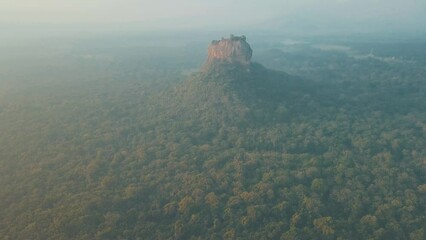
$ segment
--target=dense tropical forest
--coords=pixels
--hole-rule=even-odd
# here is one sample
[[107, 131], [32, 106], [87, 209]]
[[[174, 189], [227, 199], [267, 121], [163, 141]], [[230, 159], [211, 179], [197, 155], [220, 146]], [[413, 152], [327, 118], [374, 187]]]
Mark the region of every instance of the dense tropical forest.
[[424, 240], [426, 236], [426, 49], [425, 39], [383, 39], [308, 38], [290, 42], [281, 37], [253, 36], [254, 64], [249, 72], [232, 65], [214, 67], [208, 71], [200, 72], [206, 53], [208, 38], [163, 37], [134, 35], [125, 37], [104, 36], [53, 42], [38, 42], [22, 46], [3, 46], [0, 62], [0, 239], [285, 239], [401, 239]]

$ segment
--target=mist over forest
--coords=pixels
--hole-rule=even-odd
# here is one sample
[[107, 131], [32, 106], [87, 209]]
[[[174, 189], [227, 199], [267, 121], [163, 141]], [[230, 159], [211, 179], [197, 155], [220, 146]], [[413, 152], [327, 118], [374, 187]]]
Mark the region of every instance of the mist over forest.
[[[403, 239], [422, 240], [426, 238], [426, 36], [414, 25], [400, 25], [405, 31], [392, 31], [387, 28], [345, 31], [331, 28], [317, 29], [316, 25], [283, 23], [273, 19], [265, 21], [270, 27], [256, 28], [235, 26], [227, 28], [141, 30], [135, 25], [90, 24], [86, 26], [27, 23], [8, 24], [0, 45], [0, 219], [0, 239], [304, 239]], [[205, 62], [214, 44], [244, 44], [236, 49], [248, 48], [236, 61]]]

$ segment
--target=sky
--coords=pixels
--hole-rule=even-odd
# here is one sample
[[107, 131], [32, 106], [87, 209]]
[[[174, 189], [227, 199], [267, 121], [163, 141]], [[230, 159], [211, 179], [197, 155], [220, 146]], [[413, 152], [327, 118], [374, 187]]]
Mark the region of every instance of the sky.
[[422, 22], [426, 21], [426, 0], [261, 0], [132, 0], [0, 0], [0, 24], [32, 24], [36, 23], [59, 24], [80, 24], [137, 23], [148, 29], [198, 28], [209, 27], [222, 28], [244, 26], [268, 26], [277, 27], [287, 24], [301, 24], [300, 26], [316, 24], [332, 28], [334, 24], [346, 25], [350, 27], [367, 27], [376, 26], [380, 27], [421, 28]]

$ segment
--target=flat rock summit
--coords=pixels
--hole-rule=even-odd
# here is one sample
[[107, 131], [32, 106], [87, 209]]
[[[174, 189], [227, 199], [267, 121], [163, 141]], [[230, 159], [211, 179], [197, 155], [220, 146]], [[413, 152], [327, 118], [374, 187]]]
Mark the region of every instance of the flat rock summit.
[[235, 63], [245, 65], [249, 65], [251, 62], [252, 52], [253, 52], [250, 46], [246, 41], [246, 36], [235, 36], [231, 34], [229, 38], [223, 38], [220, 40], [213, 40], [211, 44], [209, 45], [208, 50], [208, 56], [206, 61], [206, 65], [208, 66], [215, 63]]

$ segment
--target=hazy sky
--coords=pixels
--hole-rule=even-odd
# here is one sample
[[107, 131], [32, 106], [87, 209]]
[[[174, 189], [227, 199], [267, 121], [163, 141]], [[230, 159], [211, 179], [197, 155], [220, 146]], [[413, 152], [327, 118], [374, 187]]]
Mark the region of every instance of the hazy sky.
[[199, 27], [208, 26], [222, 27], [279, 22], [284, 23], [299, 20], [309, 20], [313, 22], [367, 22], [373, 24], [405, 24], [414, 25], [420, 21], [419, 28], [425, 19], [424, 14], [426, 10], [426, 0], [262, 0], [150, 0], [0, 0], [0, 23], [86, 23], [139, 22], [147, 28]]

